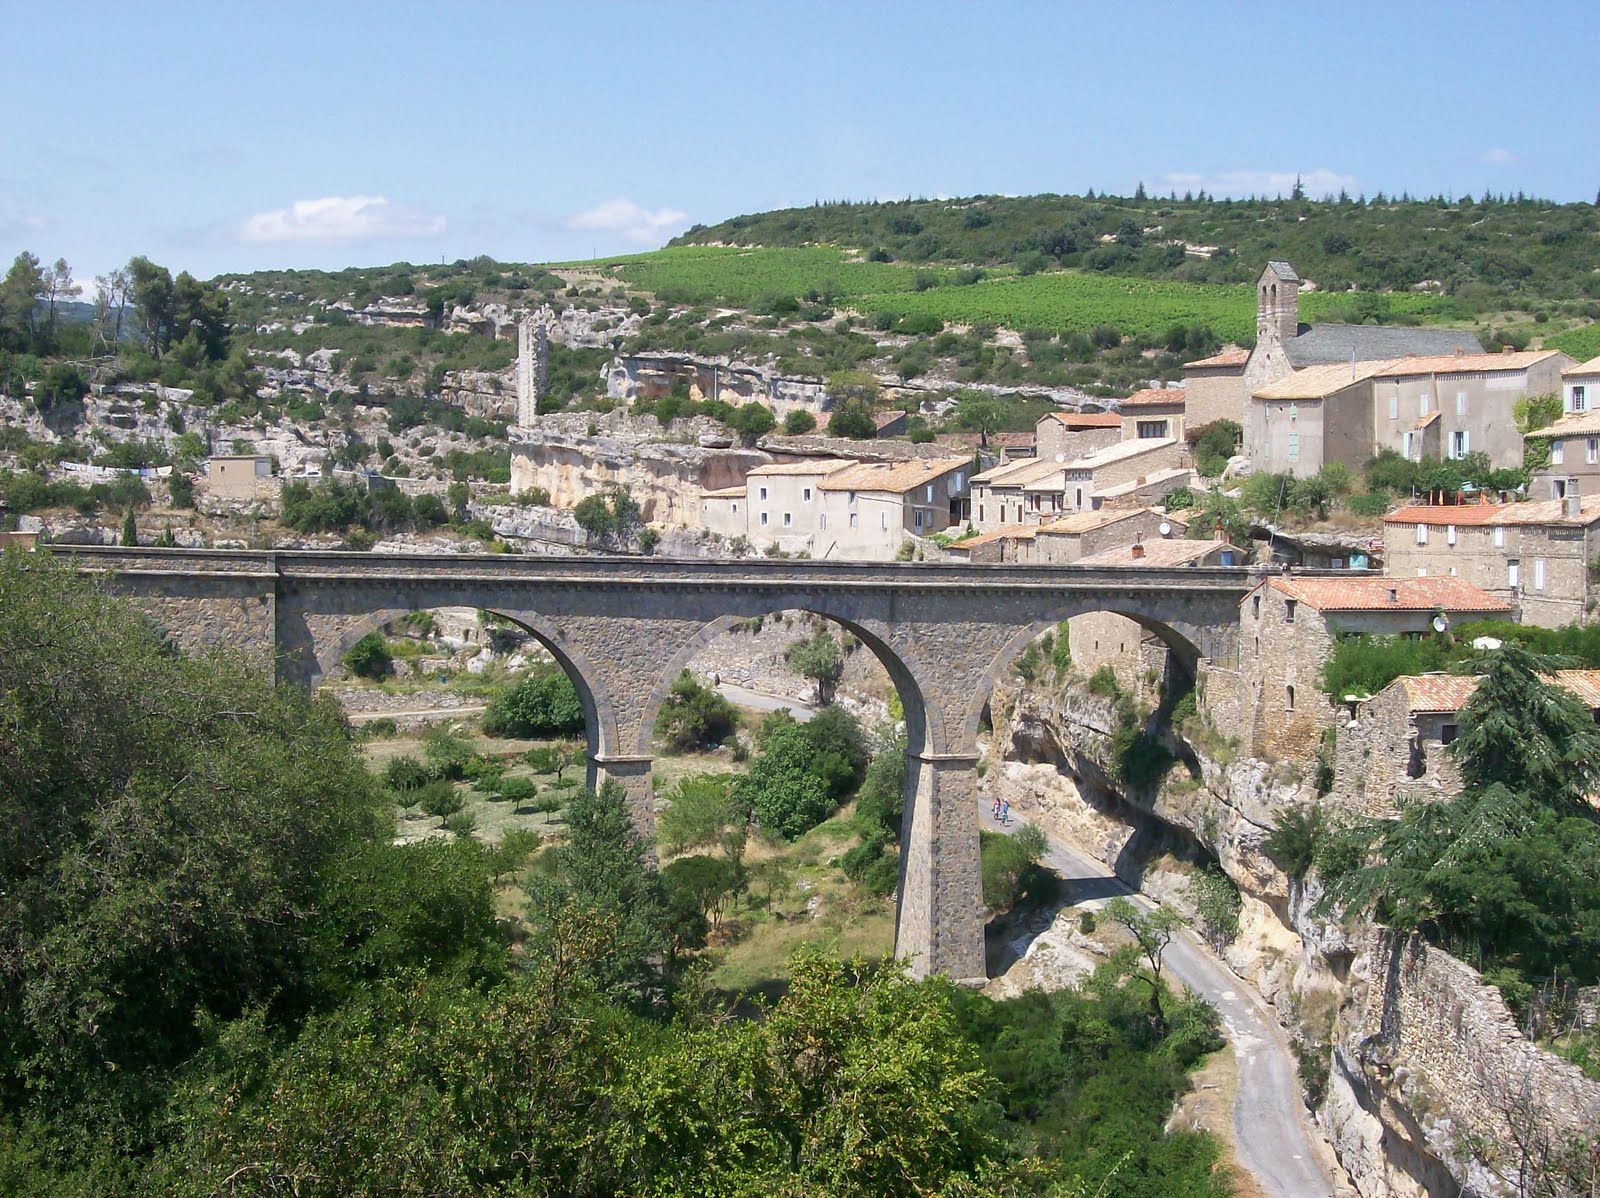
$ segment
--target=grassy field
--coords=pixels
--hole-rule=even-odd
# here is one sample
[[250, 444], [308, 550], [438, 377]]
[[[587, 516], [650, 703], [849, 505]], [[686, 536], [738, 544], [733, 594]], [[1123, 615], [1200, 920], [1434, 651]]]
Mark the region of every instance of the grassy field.
[[[955, 270], [859, 260], [831, 247], [778, 248], [678, 247], [606, 261], [605, 270], [627, 285], [690, 302], [717, 303], [758, 310], [776, 298], [816, 294], [865, 313], [927, 314], [954, 324], [988, 323], [1015, 329], [1089, 330], [1096, 324], [1111, 324], [1127, 335], [1164, 333], [1174, 325], [1205, 324], [1225, 340], [1249, 337], [1254, 331], [1254, 296], [1252, 286], [1200, 284], [1064, 271], [1017, 277], [1008, 269], [990, 270], [982, 280], [957, 286]], [[1367, 307], [1390, 318], [1436, 319], [1458, 315], [1454, 302], [1434, 295], [1397, 293], [1364, 297]], [[1340, 314], [1352, 301], [1346, 295], [1309, 293], [1301, 298], [1308, 319]]]

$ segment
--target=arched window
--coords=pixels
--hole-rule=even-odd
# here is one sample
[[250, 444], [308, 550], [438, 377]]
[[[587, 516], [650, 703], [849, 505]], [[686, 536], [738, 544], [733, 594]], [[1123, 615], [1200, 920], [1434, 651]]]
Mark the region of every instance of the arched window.
[[1295, 710], [1295, 690], [1294, 686], [1290, 685], [1286, 687], [1286, 710], [1291, 711]]

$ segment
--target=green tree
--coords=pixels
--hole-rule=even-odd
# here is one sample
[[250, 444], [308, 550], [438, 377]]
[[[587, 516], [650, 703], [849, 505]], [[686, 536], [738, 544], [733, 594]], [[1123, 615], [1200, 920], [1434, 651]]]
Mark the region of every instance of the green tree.
[[46, 290], [44, 274], [38, 257], [24, 250], [17, 255], [0, 286], [0, 347], [26, 351], [37, 349], [37, 308]]
[[525, 738], [570, 735], [583, 732], [586, 727], [585, 715], [575, 685], [563, 671], [557, 670], [524, 678], [492, 701], [484, 716], [483, 727], [487, 735]]
[[344, 654], [343, 663], [350, 672], [359, 677], [376, 680], [386, 676], [393, 670], [392, 658], [385, 639], [379, 631], [372, 631], [363, 636]]
[[792, 670], [811, 681], [815, 685], [817, 702], [823, 706], [833, 702], [844, 671], [845, 659], [838, 641], [824, 628], [819, 628], [811, 637], [794, 640], [784, 650], [784, 661]]
[[1143, 960], [1148, 973], [1143, 979], [1149, 987], [1149, 1008], [1151, 1027], [1157, 1036], [1165, 1034], [1167, 1022], [1163, 1000], [1165, 984], [1162, 978], [1165, 949], [1184, 922], [1183, 917], [1174, 909], [1161, 905], [1150, 911], [1143, 910], [1126, 898], [1120, 896], [1111, 900], [1103, 909], [1105, 916], [1123, 928], [1132, 938], [1133, 943], [1129, 947]]
[[734, 776], [730, 774], [710, 775], [687, 776], [679, 780], [671, 794], [668, 807], [657, 817], [657, 842], [669, 855], [678, 856], [688, 850], [722, 845], [736, 824], [742, 829], [744, 818], [733, 798]]
[[830, 414], [827, 430], [831, 436], [862, 440], [877, 438], [877, 430], [872, 407], [864, 400], [857, 398], [847, 398], [837, 403]]
[[129, 261], [127, 268], [135, 314], [146, 351], [154, 358], [160, 358], [172, 341], [175, 320], [173, 291], [174, 285], [170, 272], [141, 255]]
[[676, 752], [690, 752], [721, 744], [735, 733], [739, 720], [738, 710], [715, 689], [700, 683], [686, 668], [673, 683], [657, 717], [655, 731]]
[[814, 431], [817, 426], [816, 417], [811, 413], [803, 409], [796, 409], [789, 412], [785, 417], [783, 427], [785, 434], [791, 436], [805, 435]]
[[133, 509], [129, 508], [125, 515], [121, 533], [121, 545], [128, 547], [137, 547], [139, 543], [136, 518]]
[[957, 425], [961, 428], [980, 433], [981, 444], [987, 448], [989, 435], [1003, 428], [1010, 418], [1011, 412], [1007, 402], [996, 396], [984, 392], [966, 391], [958, 396], [954, 414]]
[[769, 408], [759, 403], [750, 403], [741, 406], [734, 411], [727, 421], [728, 425], [739, 437], [743, 445], [752, 446], [776, 426], [775, 417]]
[[771, 732], [748, 774], [735, 787], [735, 798], [744, 809], [752, 811], [760, 828], [770, 836], [793, 840], [828, 817], [837, 805], [827, 781], [812, 769], [816, 754], [814, 744], [800, 725], [792, 722]]

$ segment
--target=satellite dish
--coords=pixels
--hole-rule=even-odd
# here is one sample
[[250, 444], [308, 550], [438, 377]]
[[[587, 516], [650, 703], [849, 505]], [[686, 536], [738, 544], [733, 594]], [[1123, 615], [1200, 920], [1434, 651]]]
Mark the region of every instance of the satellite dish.
[[1170, 522], [1163, 520], [1159, 526], [1159, 532], [1163, 537], [1170, 536], [1172, 529]]
[[1442, 633], [1446, 631], [1449, 627], [1449, 622], [1448, 618], [1445, 614], [1441, 613], [1434, 617], [1431, 623], [1435, 632]]
[[1064, 453], [1056, 453], [1054, 460], [1058, 463], [1062, 463], [1067, 460]]

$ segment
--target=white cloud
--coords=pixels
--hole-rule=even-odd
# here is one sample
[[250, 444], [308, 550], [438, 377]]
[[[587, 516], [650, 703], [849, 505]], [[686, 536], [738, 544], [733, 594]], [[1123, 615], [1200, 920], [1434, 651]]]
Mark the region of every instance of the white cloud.
[[1340, 190], [1358, 191], [1356, 177], [1323, 168], [1310, 171], [1235, 170], [1209, 174], [1197, 172], [1171, 172], [1161, 177], [1152, 189], [1156, 193], [1202, 191], [1214, 196], [1230, 197], [1290, 195], [1298, 177], [1307, 196], [1313, 198], [1337, 194]]
[[641, 207], [625, 197], [619, 197], [567, 218], [567, 226], [573, 230], [614, 233], [641, 244], [649, 244], [666, 239], [687, 227], [689, 221], [686, 213], [668, 207], [651, 211]]
[[1492, 165], [1509, 165], [1518, 161], [1517, 156], [1510, 151], [1502, 147], [1494, 147], [1484, 152], [1482, 156], [1482, 162]]
[[291, 207], [258, 213], [248, 218], [243, 229], [244, 240], [255, 242], [355, 242], [397, 237], [430, 237], [444, 234], [446, 227], [445, 218], [391, 202], [387, 197], [355, 195], [295, 201]]

